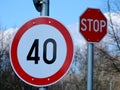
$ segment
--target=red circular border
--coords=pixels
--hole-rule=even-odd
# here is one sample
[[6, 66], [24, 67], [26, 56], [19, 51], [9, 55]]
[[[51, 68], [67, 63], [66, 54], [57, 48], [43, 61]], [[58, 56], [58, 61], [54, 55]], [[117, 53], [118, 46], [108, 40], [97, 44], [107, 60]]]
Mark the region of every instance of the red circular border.
[[[22, 26], [18, 31], [14, 37], [11, 45], [10, 55], [11, 59], [11, 63], [13, 68], [15, 72], [18, 76], [20, 78], [25, 82], [28, 84], [32, 85], [33, 86], [37, 86], [39, 87], [44, 86], [48, 86], [56, 82], [61, 79], [68, 70], [72, 62], [74, 51], [74, 47], [73, 42], [71, 36], [68, 31], [65, 27], [63, 27], [65, 26], [56, 20], [52, 18], [48, 17], [39, 17], [41, 18], [36, 18], [29, 21]], [[49, 77], [43, 78], [38, 78], [31, 76], [24, 71], [21, 67], [18, 61], [17, 50], [19, 42], [23, 34], [30, 28], [36, 25], [40, 25], [38, 24], [45, 24], [55, 27], [63, 36], [65, 40], [67, 48], [67, 53], [64, 64], [63, 65], [55, 74]]]

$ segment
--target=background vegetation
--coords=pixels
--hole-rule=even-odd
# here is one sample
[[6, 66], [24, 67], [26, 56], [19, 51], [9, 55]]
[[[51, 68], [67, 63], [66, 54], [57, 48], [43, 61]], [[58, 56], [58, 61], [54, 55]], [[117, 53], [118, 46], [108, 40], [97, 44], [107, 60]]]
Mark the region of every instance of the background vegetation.
[[[120, 0], [118, 0], [118, 3], [113, 3], [112, 1], [112, 4], [114, 4], [114, 9], [111, 7], [111, 2], [108, 0], [108, 9], [109, 13], [106, 14], [110, 17], [108, 17], [109, 25], [107, 37], [101, 42], [97, 44], [95, 44], [94, 53], [94, 90], [120, 90], [120, 25], [117, 24], [113, 22], [112, 17], [112, 12], [115, 8], [119, 11], [120, 11], [120, 8], [118, 4], [120, 3]], [[49, 90], [86, 90], [86, 88], [87, 80], [86, 82], [87, 76], [87, 43], [84, 45], [82, 45], [82, 48], [78, 46], [75, 46], [75, 52], [73, 64], [67, 75], [61, 80], [57, 83], [49, 87]], [[10, 41], [12, 35], [7, 36], [7, 38], [3, 38], [5, 37], [4, 31], [0, 31], [0, 90], [38, 90], [38, 88], [34, 87], [31, 86], [26, 84], [19, 79], [13, 71], [10, 64], [9, 55], [9, 46], [10, 42], [5, 43], [7, 42], [4, 41]], [[120, 16], [120, 12], [118, 12], [116, 12], [116, 15]]]

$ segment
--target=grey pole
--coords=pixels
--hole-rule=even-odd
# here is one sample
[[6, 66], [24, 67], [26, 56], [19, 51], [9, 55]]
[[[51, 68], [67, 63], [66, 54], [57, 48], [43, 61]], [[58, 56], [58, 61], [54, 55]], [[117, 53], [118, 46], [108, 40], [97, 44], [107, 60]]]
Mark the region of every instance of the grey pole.
[[[43, 0], [41, 2], [42, 6], [41, 13], [40, 11], [40, 16], [49, 16], [49, 0]], [[39, 90], [48, 90], [48, 87], [40, 87]]]
[[48, 90], [48, 87], [40, 87], [39, 90]]
[[88, 69], [87, 74], [87, 90], [93, 90], [93, 73], [94, 59], [94, 44], [92, 43], [88, 43], [88, 67], [87, 71]]
[[49, 16], [49, 0], [42, 0], [41, 3], [42, 3], [42, 7], [41, 14], [39, 15], [44, 16]]
[[112, 86], [113, 80], [111, 78], [109, 85], [110, 83], [110, 90], [112, 90]]

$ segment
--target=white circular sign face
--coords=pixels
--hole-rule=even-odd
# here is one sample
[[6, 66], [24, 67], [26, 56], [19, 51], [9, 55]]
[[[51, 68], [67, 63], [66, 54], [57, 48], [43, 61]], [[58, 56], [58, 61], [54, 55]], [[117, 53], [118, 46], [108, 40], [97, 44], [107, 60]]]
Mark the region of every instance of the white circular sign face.
[[47, 17], [42, 17], [40, 18], [36, 18], [29, 21], [22, 26], [15, 35], [11, 44], [10, 52], [10, 56], [11, 64], [15, 72], [18, 76], [21, 79], [28, 84], [32, 85], [33, 86], [43, 87], [44, 86], [48, 86], [60, 80], [65, 74], [68, 70], [72, 62], [73, 55], [74, 53], [73, 42], [69, 32], [68, 31], [61, 23], [54, 19]]
[[[48, 77], [52, 75], [58, 71], [62, 66], [65, 60], [66, 54], [66, 43], [64, 39], [64, 38], [60, 32], [53, 27], [48, 25], [37, 25], [24, 32], [26, 33], [22, 36], [18, 45], [18, 56], [19, 62], [21, 66], [24, 70], [27, 73], [32, 76], [39, 78], [43, 78]], [[38, 55], [40, 58], [37, 64], [35, 64], [35, 60], [27, 60], [28, 53], [29, 53], [34, 41], [35, 40], [38, 39], [39, 43], [39, 48], [38, 53], [39, 51]], [[46, 49], [46, 55], [47, 53], [46, 57], [49, 61], [50, 60], [53, 58], [53, 52], [54, 52], [53, 50], [55, 47], [52, 46], [54, 46], [53, 43], [49, 42], [48, 41], [46, 48], [44, 45], [45, 41], [49, 39], [53, 39], [56, 42], [56, 59], [55, 59], [54, 63], [50, 64], [45, 63], [43, 56], [43, 51], [45, 47]], [[32, 53], [31, 57], [35, 57], [35, 47]]]

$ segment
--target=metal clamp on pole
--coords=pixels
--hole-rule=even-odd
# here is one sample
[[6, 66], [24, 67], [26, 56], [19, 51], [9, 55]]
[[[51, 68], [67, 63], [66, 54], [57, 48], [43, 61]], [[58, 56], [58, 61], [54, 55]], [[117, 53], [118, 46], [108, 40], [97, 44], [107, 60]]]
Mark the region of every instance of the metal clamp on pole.
[[37, 11], [40, 12], [40, 16], [49, 16], [49, 0], [33, 0], [34, 5]]

